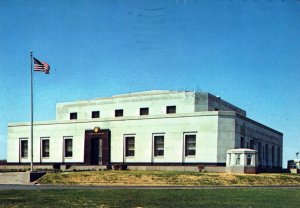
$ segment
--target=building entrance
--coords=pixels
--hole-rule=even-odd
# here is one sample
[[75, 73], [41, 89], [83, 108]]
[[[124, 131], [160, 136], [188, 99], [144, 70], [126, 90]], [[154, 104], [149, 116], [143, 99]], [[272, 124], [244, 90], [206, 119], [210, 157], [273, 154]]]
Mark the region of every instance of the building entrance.
[[106, 129], [102, 130], [100, 129], [96, 131], [94, 130], [86, 130], [85, 133], [85, 146], [84, 151], [85, 149], [84, 156], [84, 162], [85, 164], [94, 165], [106, 165], [110, 163], [110, 131]]
[[97, 164], [101, 165], [102, 163], [102, 138], [91, 138], [91, 164], [94, 165], [99, 165]]

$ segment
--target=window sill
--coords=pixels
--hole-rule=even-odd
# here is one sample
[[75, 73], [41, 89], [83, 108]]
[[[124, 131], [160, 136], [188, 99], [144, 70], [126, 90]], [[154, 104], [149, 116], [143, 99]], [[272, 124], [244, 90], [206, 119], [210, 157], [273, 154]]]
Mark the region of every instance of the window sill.
[[185, 156], [185, 158], [196, 158], [196, 155], [187, 155], [189, 156]]

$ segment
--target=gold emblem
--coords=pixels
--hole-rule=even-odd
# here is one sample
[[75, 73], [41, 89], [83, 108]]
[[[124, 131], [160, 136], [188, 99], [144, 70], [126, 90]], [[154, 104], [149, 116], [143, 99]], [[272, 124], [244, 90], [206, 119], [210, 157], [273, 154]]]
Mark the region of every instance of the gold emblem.
[[99, 132], [100, 128], [101, 127], [94, 127], [94, 132], [97, 133]]

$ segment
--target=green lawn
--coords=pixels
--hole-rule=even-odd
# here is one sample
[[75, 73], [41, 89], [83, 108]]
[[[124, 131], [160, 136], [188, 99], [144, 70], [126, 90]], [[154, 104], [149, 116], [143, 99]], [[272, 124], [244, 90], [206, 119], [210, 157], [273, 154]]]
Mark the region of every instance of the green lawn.
[[283, 207], [299, 207], [300, 201], [300, 189], [271, 188], [255, 189], [193, 189], [176, 190], [160, 189], [128, 189], [84, 190], [0, 190], [0, 207], [85, 207], [160, 207], [246, 207], [262, 207], [266, 208]]

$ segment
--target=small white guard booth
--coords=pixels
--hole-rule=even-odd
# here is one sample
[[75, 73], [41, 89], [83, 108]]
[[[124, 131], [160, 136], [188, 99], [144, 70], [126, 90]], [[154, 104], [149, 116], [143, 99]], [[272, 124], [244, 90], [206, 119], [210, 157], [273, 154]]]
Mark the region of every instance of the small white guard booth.
[[226, 168], [226, 172], [231, 173], [240, 173], [255, 174], [257, 169], [256, 154], [257, 150], [241, 148], [239, 149], [232, 149], [227, 151]]
[[300, 160], [299, 159], [295, 159], [294, 161], [296, 169], [300, 169]]
[[289, 169], [291, 173], [298, 173], [299, 175], [300, 171], [300, 161], [299, 159], [295, 159], [293, 160], [289, 160], [288, 163], [288, 169]]

